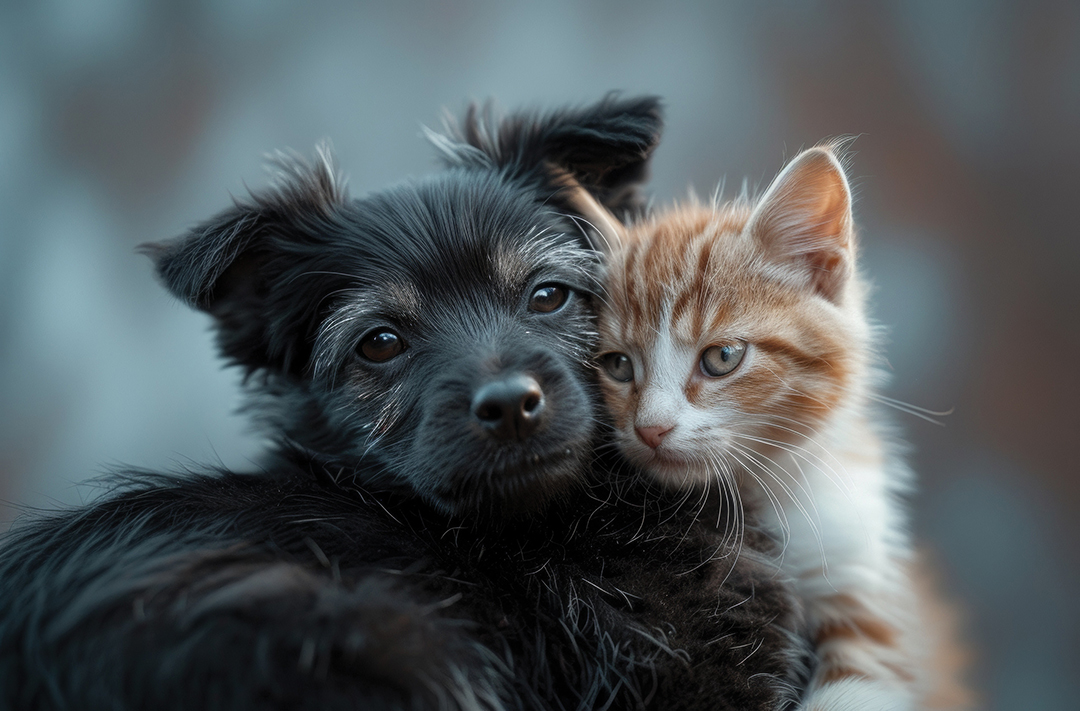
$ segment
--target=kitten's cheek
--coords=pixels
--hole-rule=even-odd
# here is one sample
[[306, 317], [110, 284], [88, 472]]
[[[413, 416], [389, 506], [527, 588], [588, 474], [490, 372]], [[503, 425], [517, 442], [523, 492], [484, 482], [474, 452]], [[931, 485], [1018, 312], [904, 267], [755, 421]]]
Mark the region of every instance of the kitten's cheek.
[[609, 383], [604, 383], [601, 388], [605, 405], [613, 423], [618, 430], [625, 431], [629, 426], [633, 409], [633, 405], [625, 394], [618, 392], [618, 389]]

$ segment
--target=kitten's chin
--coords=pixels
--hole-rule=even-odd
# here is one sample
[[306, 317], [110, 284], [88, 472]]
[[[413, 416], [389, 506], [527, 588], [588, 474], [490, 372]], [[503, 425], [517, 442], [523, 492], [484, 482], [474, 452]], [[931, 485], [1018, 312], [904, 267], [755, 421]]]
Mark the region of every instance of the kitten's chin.
[[658, 449], [639, 453], [637, 459], [640, 466], [659, 482], [669, 486], [683, 488], [690, 487], [703, 483], [708, 477], [708, 473], [702, 469], [700, 458], [692, 460], [662, 447]]

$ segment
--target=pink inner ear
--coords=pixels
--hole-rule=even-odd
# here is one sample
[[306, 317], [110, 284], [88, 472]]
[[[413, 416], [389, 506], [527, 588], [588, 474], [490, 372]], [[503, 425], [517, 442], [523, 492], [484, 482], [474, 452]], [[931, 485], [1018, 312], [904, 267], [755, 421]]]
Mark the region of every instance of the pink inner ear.
[[837, 300], [851, 270], [852, 252], [852, 224], [850, 191], [841, 166], [831, 151], [825, 148], [813, 148], [800, 154], [776, 178], [751, 216], [747, 229], [774, 260], [788, 264], [802, 270], [808, 284], [830, 300]]
[[838, 301], [841, 289], [849, 274], [850, 255], [846, 253], [837, 251], [829, 252], [822, 251], [805, 255], [811, 270], [810, 279], [814, 288], [825, 297], [833, 301]]

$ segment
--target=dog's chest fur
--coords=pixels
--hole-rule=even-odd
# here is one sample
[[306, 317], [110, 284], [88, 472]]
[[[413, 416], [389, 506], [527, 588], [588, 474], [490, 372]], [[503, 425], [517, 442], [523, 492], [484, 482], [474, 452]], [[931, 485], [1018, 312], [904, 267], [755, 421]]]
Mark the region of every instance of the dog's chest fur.
[[[205, 702], [203, 682], [171, 682], [207, 679], [223, 709], [319, 703], [324, 708], [386, 708], [435, 707], [441, 694], [477, 693], [479, 699], [453, 698], [459, 708], [773, 709], [805, 675], [798, 609], [776, 568], [748, 551], [767, 544], [751, 532], [746, 552], [736, 559], [715, 530], [696, 521], [696, 509], [627, 483], [618, 506], [600, 505], [595, 495], [612, 495], [607, 485], [579, 488], [543, 517], [494, 529], [444, 515], [413, 498], [357, 487], [332, 466], [298, 460], [259, 474], [156, 481], [67, 520], [52, 543], [81, 552], [77, 558], [54, 554], [40, 569], [6, 570], [25, 586], [14, 602], [27, 615], [66, 626], [32, 642], [36, 654], [15, 660], [12, 648], [0, 648], [0, 669], [28, 701], [49, 698], [41, 683], [41, 666], [66, 670], [54, 679], [63, 698], [135, 698], [131, 708], [189, 708]], [[98, 526], [106, 518], [119, 530], [138, 530], [138, 549]], [[183, 649], [162, 666], [161, 648]], [[101, 573], [123, 563], [120, 577]], [[86, 669], [92, 659], [93, 675], [66, 673]], [[227, 681], [243, 678], [242, 692]]]

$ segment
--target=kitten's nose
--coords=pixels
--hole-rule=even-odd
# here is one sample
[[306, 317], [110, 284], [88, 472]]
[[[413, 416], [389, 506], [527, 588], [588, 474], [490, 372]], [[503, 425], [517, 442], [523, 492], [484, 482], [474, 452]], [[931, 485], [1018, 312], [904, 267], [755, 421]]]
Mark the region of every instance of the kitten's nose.
[[646, 427], [636, 427], [635, 430], [639, 438], [651, 448], [656, 449], [661, 443], [664, 436], [671, 431], [675, 427], [666, 425], [657, 425]]
[[471, 409], [474, 417], [485, 432], [496, 439], [513, 440], [523, 440], [531, 436], [539, 426], [544, 412], [544, 395], [538, 382], [530, 376], [519, 373], [486, 383], [478, 389], [474, 396]]

